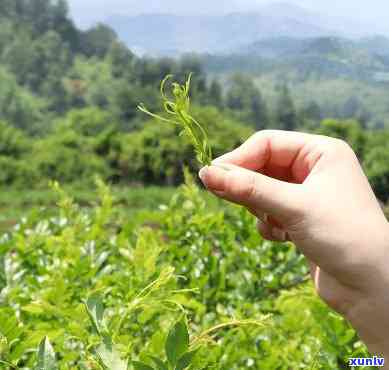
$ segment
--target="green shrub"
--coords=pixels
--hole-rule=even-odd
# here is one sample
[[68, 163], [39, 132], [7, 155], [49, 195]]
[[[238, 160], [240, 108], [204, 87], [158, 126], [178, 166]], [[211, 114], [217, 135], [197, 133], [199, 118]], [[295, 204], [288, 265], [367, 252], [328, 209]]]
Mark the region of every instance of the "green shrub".
[[345, 120], [327, 119], [322, 121], [320, 126], [317, 130], [319, 134], [341, 139], [349, 143], [356, 153], [361, 160], [364, 158], [366, 148], [367, 140], [367, 136], [358, 121], [354, 120]]
[[389, 145], [385, 146], [372, 148], [367, 155], [364, 162], [364, 166], [366, 170], [367, 175], [376, 195], [381, 201], [386, 202], [389, 200]]
[[80, 209], [56, 184], [55, 189], [60, 194], [58, 210], [54, 216], [43, 210], [34, 212], [0, 240], [0, 363], [13, 367], [51, 369], [127, 369], [127, 361], [132, 369], [190, 369], [196, 370], [205, 369], [325, 369], [344, 368], [348, 356], [367, 354], [350, 327], [321, 302], [306, 283], [307, 267], [293, 245], [265, 242], [257, 234], [252, 216], [235, 207], [224, 207], [219, 210], [210, 210], [198, 189], [190, 182], [173, 197], [170, 205], [155, 212], [161, 221], [148, 227], [137, 225], [133, 220], [125, 222], [113, 212], [113, 199], [108, 189], [99, 181], [100, 202], [94, 209]]
[[15, 128], [11, 126], [5, 122], [0, 121], [0, 155], [4, 156], [8, 156], [14, 158], [20, 158], [24, 154], [30, 150], [31, 144], [28, 138], [22, 131]]
[[[183, 179], [181, 170], [184, 164], [192, 170], [198, 169], [194, 152], [189, 140], [184, 137], [177, 139], [180, 130], [177, 126], [152, 121], [145, 124], [143, 129], [123, 137], [122, 146], [123, 152], [120, 157], [120, 169], [122, 178], [145, 183], [174, 185], [181, 184]], [[223, 154], [226, 148], [235, 148], [244, 141], [253, 131], [223, 116], [217, 109], [209, 107], [204, 108], [194, 107], [191, 113], [206, 129], [209, 137], [209, 141], [215, 156]]]
[[37, 175], [30, 163], [24, 160], [20, 160], [5, 156], [0, 156], [0, 183], [4, 186], [14, 186], [18, 188], [32, 185], [37, 177]]
[[35, 142], [33, 150], [33, 160], [31, 164], [39, 177], [38, 182], [52, 180], [57, 180], [65, 183], [83, 181], [87, 183], [91, 183], [95, 175], [98, 174], [106, 179], [110, 176], [110, 171], [106, 162], [95, 153], [91, 140], [80, 135], [71, 129], [58, 131], [54, 134], [48, 137]]

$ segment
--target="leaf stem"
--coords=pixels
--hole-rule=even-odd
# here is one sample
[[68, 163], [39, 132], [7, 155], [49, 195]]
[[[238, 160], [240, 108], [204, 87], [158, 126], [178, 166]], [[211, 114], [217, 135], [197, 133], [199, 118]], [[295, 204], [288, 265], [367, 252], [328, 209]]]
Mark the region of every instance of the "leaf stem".
[[217, 325], [208, 329], [195, 338], [193, 340], [190, 345], [192, 347], [204, 339], [208, 337], [213, 333], [226, 328], [236, 326], [236, 327], [252, 325], [253, 326], [258, 326], [265, 327], [265, 322], [269, 317], [270, 316], [265, 316], [263, 320], [264, 321], [252, 320], [233, 320], [223, 323]]

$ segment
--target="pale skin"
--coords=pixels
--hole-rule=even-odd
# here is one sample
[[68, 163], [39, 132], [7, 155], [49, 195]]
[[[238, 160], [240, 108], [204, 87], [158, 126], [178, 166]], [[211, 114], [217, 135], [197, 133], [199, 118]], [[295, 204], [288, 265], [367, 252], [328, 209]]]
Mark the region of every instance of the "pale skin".
[[265, 239], [280, 241], [291, 240], [307, 258], [311, 267], [311, 275], [319, 296], [341, 314], [352, 324], [373, 354], [387, 357], [389, 364], [389, 225], [353, 151], [345, 142], [328, 137], [292, 132], [266, 130], [255, 134], [239, 148], [217, 159], [209, 166], [200, 170], [200, 177], [207, 189], [219, 197], [244, 206], [258, 218], [258, 230]]

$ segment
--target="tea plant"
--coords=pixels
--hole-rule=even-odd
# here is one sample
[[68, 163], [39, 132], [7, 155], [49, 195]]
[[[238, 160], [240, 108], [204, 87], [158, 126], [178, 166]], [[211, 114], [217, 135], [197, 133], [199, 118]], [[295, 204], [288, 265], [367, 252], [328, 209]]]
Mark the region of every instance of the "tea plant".
[[172, 83], [172, 98], [168, 97], [165, 91], [166, 84], [173, 77], [169, 75], [162, 81], [160, 90], [163, 101], [163, 107], [168, 116], [167, 118], [151, 112], [142, 104], [138, 105], [138, 109], [154, 118], [163, 122], [181, 126], [182, 130], [180, 135], [185, 135], [189, 138], [193, 145], [197, 156], [197, 160], [203, 165], [210, 165], [212, 161], [212, 150], [210, 146], [208, 136], [205, 130], [202, 126], [190, 113], [190, 95], [191, 74], [190, 74], [185, 84], [181, 85], [175, 82]]
[[255, 230], [253, 217], [237, 207], [214, 204], [212, 208], [187, 174], [187, 184], [177, 191], [170, 203], [138, 220], [126, 220], [114, 212], [114, 199], [106, 185], [98, 181], [99, 203], [90, 209], [81, 208], [55, 183], [54, 190], [59, 196], [57, 211], [36, 210], [0, 239], [0, 369], [79, 370], [190, 370], [212, 369], [217, 370], [262, 369], [332, 369], [343, 366], [346, 358], [367, 353], [353, 331], [344, 320], [330, 311], [315, 295], [306, 282], [307, 268], [302, 257], [291, 244], [264, 242]]
[[[250, 320], [231, 319], [204, 329], [195, 326], [189, 343], [189, 307], [196, 306], [196, 289], [179, 287], [177, 283], [183, 278], [176, 275], [173, 268], [163, 256], [168, 247], [162, 240], [160, 233], [144, 227], [134, 230], [117, 230], [118, 224], [114, 224], [112, 205], [113, 199], [107, 187], [98, 180], [100, 203], [91, 211], [80, 209], [56, 183], [52, 187], [60, 195], [58, 214], [45, 218], [43, 212], [37, 212], [21, 222], [13, 233], [5, 235], [1, 242], [1, 294], [0, 307], [1, 363], [11, 368], [36, 368], [42, 370], [77, 368], [84, 369], [104, 369], [121, 370], [131, 366], [136, 369], [143, 368], [162, 369], [203, 369], [209, 361], [197, 355], [205, 344], [209, 346], [217, 332], [230, 328], [253, 326], [263, 330], [267, 317]], [[168, 335], [163, 334], [172, 326]], [[183, 318], [176, 322], [177, 315]], [[55, 351], [48, 338], [54, 343]]]

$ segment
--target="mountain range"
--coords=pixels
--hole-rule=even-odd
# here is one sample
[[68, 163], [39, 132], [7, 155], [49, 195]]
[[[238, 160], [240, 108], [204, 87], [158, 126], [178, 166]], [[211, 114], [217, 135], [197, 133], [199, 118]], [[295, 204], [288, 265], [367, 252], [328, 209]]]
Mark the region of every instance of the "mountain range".
[[203, 54], [202, 59], [207, 70], [212, 73], [222, 74], [240, 71], [247, 73], [261, 74], [269, 72], [284, 76], [293, 76], [298, 79], [303, 80], [309, 77], [332, 78], [346, 78], [387, 84], [389, 80], [389, 39], [383, 36], [369, 37], [353, 40], [336, 36], [328, 36], [299, 39], [286, 36], [282, 37], [260, 40], [251, 44], [241, 47], [232, 53], [220, 54]]
[[219, 15], [184, 15], [162, 14], [148, 14], [133, 16], [110, 16], [105, 22], [115, 30], [119, 36], [131, 49], [140, 54], [163, 55], [175, 55], [187, 52], [210, 53], [229, 53], [261, 40], [285, 37], [298, 39], [331, 36], [354, 38], [365, 36], [370, 33], [366, 29], [372, 30], [371, 26], [362, 25], [349, 20], [321, 15], [288, 3], [276, 3], [259, 8], [256, 12], [223, 14]]

